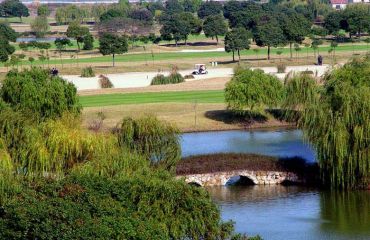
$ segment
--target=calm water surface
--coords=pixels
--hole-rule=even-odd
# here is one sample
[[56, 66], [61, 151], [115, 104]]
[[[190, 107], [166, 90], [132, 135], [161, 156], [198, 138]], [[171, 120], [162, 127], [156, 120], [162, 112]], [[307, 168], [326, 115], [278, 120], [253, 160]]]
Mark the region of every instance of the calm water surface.
[[[327, 240], [342, 240], [346, 239], [363, 240], [370, 240], [370, 191], [359, 191], [347, 192], [325, 191], [295, 186], [224, 186], [207, 188], [215, 202], [220, 206], [223, 220], [231, 220], [235, 222], [236, 231], [250, 235], [260, 235], [266, 240], [293, 240], [297, 239], [302, 240], [320, 239]], [[302, 132], [298, 130], [279, 130], [277, 131], [230, 131], [191, 133], [183, 134], [181, 142], [183, 156], [214, 153], [227, 152], [254, 153], [281, 157], [300, 156], [311, 162], [315, 160], [315, 154], [311, 147], [305, 144], [302, 138]]]
[[308, 161], [315, 161], [315, 156], [314, 152], [309, 145], [305, 144], [303, 140], [302, 131], [293, 129], [291, 130], [261, 131], [243, 131], [239, 130], [233, 131], [204, 132], [183, 134], [181, 140], [182, 150], [182, 154], [184, 157], [192, 155], [206, 154], [219, 153], [223, 152], [248, 153], [252, 153], [273, 156], [286, 157], [299, 156], [304, 158]]

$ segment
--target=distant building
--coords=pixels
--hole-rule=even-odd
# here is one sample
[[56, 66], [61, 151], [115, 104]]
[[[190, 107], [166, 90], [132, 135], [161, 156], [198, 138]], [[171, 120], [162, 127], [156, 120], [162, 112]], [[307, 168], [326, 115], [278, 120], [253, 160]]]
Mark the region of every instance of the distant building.
[[341, 10], [345, 9], [348, 4], [357, 3], [370, 3], [370, 0], [331, 0], [331, 3], [332, 7], [336, 9], [337, 10]]

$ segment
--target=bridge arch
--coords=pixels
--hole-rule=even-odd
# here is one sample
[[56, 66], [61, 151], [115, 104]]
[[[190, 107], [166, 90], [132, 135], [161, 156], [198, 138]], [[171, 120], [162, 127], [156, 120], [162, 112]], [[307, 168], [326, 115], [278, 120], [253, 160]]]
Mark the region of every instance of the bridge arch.
[[239, 174], [241, 175], [234, 175], [228, 178], [228, 179], [225, 184], [226, 185], [256, 185], [257, 183], [252, 176], [244, 174]]

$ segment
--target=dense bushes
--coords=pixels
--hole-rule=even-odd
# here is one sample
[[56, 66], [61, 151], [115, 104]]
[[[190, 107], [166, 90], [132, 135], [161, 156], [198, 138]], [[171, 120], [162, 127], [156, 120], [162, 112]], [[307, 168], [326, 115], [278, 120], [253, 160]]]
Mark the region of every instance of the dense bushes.
[[91, 66], [83, 68], [81, 73], [81, 77], [87, 78], [91, 77], [95, 77], [95, 74]]
[[0, 239], [7, 239], [215, 239], [221, 235], [228, 235], [227, 231], [221, 234], [219, 221], [220, 217], [217, 207], [210, 199], [207, 193], [202, 189], [190, 186], [185, 183], [173, 180], [160, 178], [155, 176], [129, 177], [124, 177], [117, 179], [108, 178], [94, 175], [72, 175], [62, 180], [37, 180], [30, 185], [25, 181], [24, 189], [13, 199], [5, 204], [1, 213], [0, 226]]
[[81, 107], [78, 100], [77, 91], [74, 85], [58, 77], [52, 77], [47, 70], [44, 70], [40, 68], [31, 68], [33, 69], [20, 71], [14, 70], [10, 71], [7, 75], [0, 90], [0, 98], [13, 109], [33, 112], [29, 115], [40, 117], [41, 119], [61, 117], [63, 113], [67, 111], [74, 114], [80, 113]]
[[267, 106], [271, 107], [276, 106], [280, 103], [283, 97], [284, 91], [282, 83], [275, 77], [267, 74], [260, 70], [240, 69], [236, 69], [236, 74], [226, 86], [225, 93], [225, 99], [227, 103], [229, 108], [236, 111], [241, 111], [245, 110], [256, 111], [263, 110], [263, 108]]
[[163, 74], [159, 74], [152, 79], [151, 85], [160, 85], [171, 84], [175, 84], [180, 83], [185, 81], [184, 77], [179, 73], [178, 72], [176, 68], [174, 68], [171, 72], [169, 76], [164, 76]]

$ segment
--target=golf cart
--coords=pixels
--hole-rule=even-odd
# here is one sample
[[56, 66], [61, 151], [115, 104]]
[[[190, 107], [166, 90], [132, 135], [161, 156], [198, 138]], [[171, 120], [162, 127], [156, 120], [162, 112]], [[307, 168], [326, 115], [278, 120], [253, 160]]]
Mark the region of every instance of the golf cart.
[[195, 64], [194, 67], [194, 71], [192, 73], [193, 75], [197, 75], [208, 74], [208, 71], [206, 69], [206, 65], [204, 64]]

